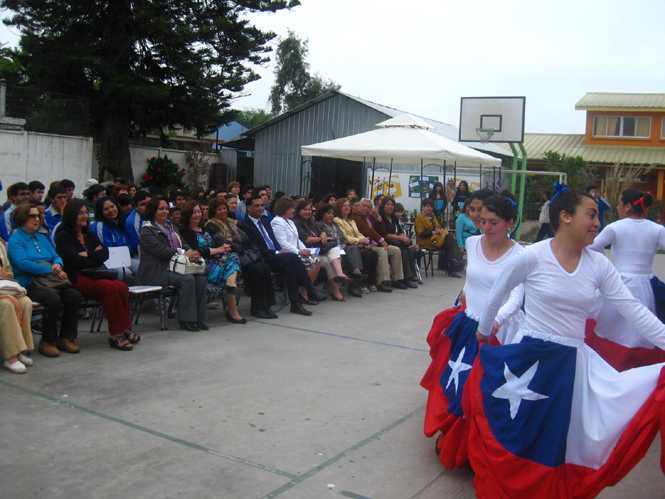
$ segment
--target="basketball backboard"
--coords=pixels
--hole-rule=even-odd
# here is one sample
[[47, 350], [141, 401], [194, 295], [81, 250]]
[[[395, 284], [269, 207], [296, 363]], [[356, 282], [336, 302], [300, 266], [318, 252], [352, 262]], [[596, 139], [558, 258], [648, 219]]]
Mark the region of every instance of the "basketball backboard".
[[459, 136], [459, 142], [492, 142], [519, 143], [523, 142], [524, 136], [525, 97], [461, 97]]

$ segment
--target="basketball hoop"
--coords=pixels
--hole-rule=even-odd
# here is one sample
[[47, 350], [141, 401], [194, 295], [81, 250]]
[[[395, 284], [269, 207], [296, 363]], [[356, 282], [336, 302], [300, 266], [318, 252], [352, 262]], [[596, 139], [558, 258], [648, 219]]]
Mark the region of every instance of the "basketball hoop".
[[475, 128], [476, 132], [479, 137], [482, 144], [487, 144], [490, 140], [491, 138], [494, 134], [494, 129], [492, 128]]

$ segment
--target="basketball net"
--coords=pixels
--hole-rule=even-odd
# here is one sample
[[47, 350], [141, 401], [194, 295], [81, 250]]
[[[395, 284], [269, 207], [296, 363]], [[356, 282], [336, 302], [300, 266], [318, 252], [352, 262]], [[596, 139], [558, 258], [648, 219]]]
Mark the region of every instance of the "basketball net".
[[476, 128], [476, 132], [479, 137], [482, 144], [487, 144], [490, 140], [491, 138], [494, 134], [494, 129], [492, 128]]

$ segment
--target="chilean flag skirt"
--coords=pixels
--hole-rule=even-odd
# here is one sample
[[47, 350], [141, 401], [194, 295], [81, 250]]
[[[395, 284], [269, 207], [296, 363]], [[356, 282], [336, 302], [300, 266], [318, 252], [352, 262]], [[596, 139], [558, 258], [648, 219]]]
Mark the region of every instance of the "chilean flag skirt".
[[[621, 331], [614, 331], [619, 334], [616, 342], [613, 338], [608, 338], [596, 333], [596, 320], [588, 319], [586, 327], [585, 342], [613, 367], [619, 371], [665, 362], [665, 351], [655, 347], [650, 348], [638, 346], [629, 346], [620, 343]], [[653, 293], [655, 304], [655, 312], [661, 322], [665, 322], [665, 284], [654, 276], [648, 283]], [[614, 309], [609, 309], [613, 312], [610, 322], [617, 324], [619, 329], [625, 322], [622, 316], [615, 319], [617, 313]]]
[[[618, 373], [581, 340], [560, 337], [537, 332], [521, 331], [514, 344], [494, 347], [482, 346], [466, 383], [462, 405], [469, 425], [467, 448], [471, 465], [475, 473], [474, 486], [479, 499], [594, 498], [605, 487], [617, 484], [646, 453], [657, 432], [665, 421], [665, 376], [661, 372], [663, 364], [637, 368]], [[661, 456], [661, 469], [665, 461]]]
[[424, 426], [424, 435], [431, 437], [441, 431], [436, 446], [439, 459], [446, 468], [460, 467], [468, 461], [467, 443], [468, 439], [468, 423], [462, 410], [462, 397], [465, 384], [478, 352], [478, 343], [476, 336], [478, 322], [468, 317], [464, 311], [465, 305], [443, 311], [435, 317], [428, 339], [432, 361], [420, 384], [429, 391]]

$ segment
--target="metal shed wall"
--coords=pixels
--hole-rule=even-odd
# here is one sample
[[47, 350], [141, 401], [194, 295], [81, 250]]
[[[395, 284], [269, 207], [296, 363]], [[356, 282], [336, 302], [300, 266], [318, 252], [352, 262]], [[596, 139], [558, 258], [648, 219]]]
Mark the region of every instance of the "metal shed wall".
[[301, 158], [300, 149], [302, 145], [312, 144], [365, 132], [374, 129], [376, 124], [391, 117], [385, 114], [342, 95], [336, 95], [328, 99], [318, 103], [298, 113], [257, 132], [255, 136], [254, 177], [256, 185], [269, 183], [273, 192], [281, 190], [290, 195], [300, 193]]

